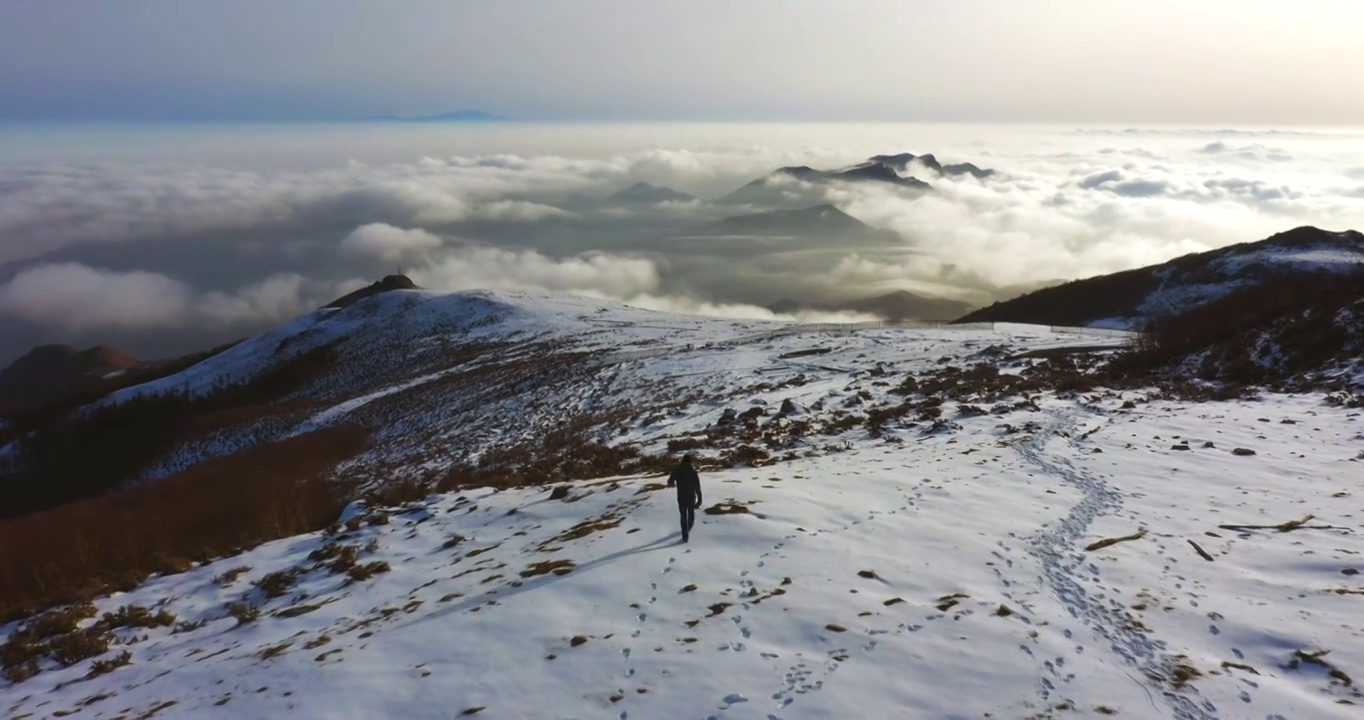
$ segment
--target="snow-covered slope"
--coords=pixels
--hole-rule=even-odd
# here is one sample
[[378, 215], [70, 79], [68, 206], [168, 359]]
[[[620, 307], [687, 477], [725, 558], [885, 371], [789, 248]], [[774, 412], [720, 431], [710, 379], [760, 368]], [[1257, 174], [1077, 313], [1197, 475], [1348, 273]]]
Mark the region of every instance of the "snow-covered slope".
[[[338, 309], [321, 309], [233, 347], [178, 374], [116, 392], [86, 410], [136, 397], [171, 392], [196, 397], [273, 372], [311, 353], [320, 353], [312, 369], [274, 398], [270, 411], [188, 442], [146, 472], [146, 477], [159, 477], [255, 443], [278, 439], [342, 422], [360, 423], [379, 432], [376, 450], [359, 465], [397, 459], [420, 471], [441, 469], [491, 443], [506, 443], [513, 425], [524, 434], [541, 431], [582, 410], [586, 392], [603, 383], [596, 370], [605, 362], [642, 358], [733, 338], [782, 330], [790, 323], [715, 320], [653, 312], [566, 294], [518, 291], [442, 293], [412, 290], [385, 292]], [[415, 453], [427, 458], [419, 464], [410, 463]]]
[[1326, 274], [1335, 275], [1364, 272], [1364, 235], [1354, 231], [1334, 232], [1312, 227], [1300, 227], [1257, 242], [1250, 242], [1181, 257], [1162, 264], [1079, 280], [1033, 292], [974, 312], [962, 318], [962, 322], [997, 322], [1001, 321], [1139, 329], [1153, 318], [1185, 311], [1244, 287], [1286, 275]]
[[[821, 364], [810, 358], [780, 358], [824, 341], [846, 358], [870, 351], [907, 369], [932, 366], [933, 358], [885, 352], [886, 344], [923, 342], [941, 348], [977, 344], [999, 338], [992, 326], [941, 331], [861, 325], [809, 325], [790, 322], [720, 319], [655, 312], [572, 295], [521, 291], [454, 293], [395, 291], [369, 297], [339, 310], [321, 310], [239, 344], [183, 372], [111, 395], [93, 407], [150, 394], [173, 392], [199, 395], [269, 373], [311, 353], [325, 350], [315, 369], [240, 421], [193, 438], [148, 467], [143, 477], [161, 477], [257, 443], [281, 439], [340, 423], [357, 423], [374, 431], [373, 449], [347, 466], [357, 476], [371, 477], [382, 467], [382, 480], [436, 476], [461, 463], [475, 462], [487, 449], [534, 441], [575, 421], [588, 424], [603, 442], [615, 445], [636, 440], [629, 430], [647, 419], [656, 432], [667, 415], [708, 412], [764, 383], [791, 378]], [[1074, 338], [1028, 327], [1031, 343], [1072, 343]], [[859, 358], [835, 369], [871, 368]], [[1101, 341], [1118, 346], [1127, 340], [1120, 333]]]
[[[439, 495], [401, 509], [355, 509], [356, 530], [284, 540], [98, 601], [100, 612], [135, 604], [167, 610], [184, 626], [119, 632], [131, 664], [91, 679], [89, 662], [0, 688], [0, 705], [10, 717], [310, 718], [591, 717], [628, 718], [1005, 717], [1352, 718], [1364, 701], [1352, 678], [1364, 671], [1358, 601], [1362, 586], [1355, 457], [1364, 446], [1358, 415], [1327, 409], [1311, 396], [1200, 406], [1158, 401], [1123, 410], [1123, 396], [1048, 401], [1006, 417], [959, 417], [960, 431], [886, 441], [848, 435], [843, 450], [764, 468], [702, 471], [706, 507], [730, 512], [700, 515], [692, 543], [679, 545], [674, 499], [655, 477], [577, 483], [558, 501], [545, 488]], [[385, 561], [391, 569], [356, 582], [327, 567], [328, 545], [354, 546], [360, 564]], [[251, 586], [269, 573], [298, 572], [281, 596], [269, 600]], [[1223, 529], [1221, 525], [1274, 525], [1311, 513], [1317, 519], [1295, 532]], [[261, 605], [260, 619], [240, 625], [225, 608], [244, 599]], [[1096, 540], [1143, 532], [1140, 538], [1089, 551]], [[810, 387], [798, 402], [814, 405], [828, 390]]]
[[[1208, 404], [1171, 400], [1161, 390], [1049, 389], [1028, 380], [1075, 352], [1121, 346], [1127, 338], [1006, 324], [923, 328], [735, 322], [660, 314], [551, 294], [392, 292], [307, 318], [164, 382], [198, 389], [310, 347], [333, 347], [333, 362], [294, 393], [303, 409], [277, 418], [271, 432], [289, 434], [349, 419], [373, 424], [376, 448], [357, 462], [384, 479], [420, 477], [527, 441], [582, 417], [599, 442], [672, 458], [688, 447], [700, 460], [705, 509], [689, 544], [680, 544], [675, 499], [658, 475], [631, 475], [523, 488], [469, 488], [392, 508], [350, 507], [334, 531], [286, 538], [97, 600], [83, 626], [129, 605], [165, 611], [161, 626], [114, 629], [110, 651], [64, 668], [49, 658], [23, 682], [0, 681], [0, 710], [14, 718], [756, 718], [912, 717], [917, 718], [1351, 718], [1364, 703], [1359, 599], [1364, 590], [1357, 479], [1364, 443], [1360, 414], [1307, 394]], [[0, 627], [7, 641], [21, 625]]]

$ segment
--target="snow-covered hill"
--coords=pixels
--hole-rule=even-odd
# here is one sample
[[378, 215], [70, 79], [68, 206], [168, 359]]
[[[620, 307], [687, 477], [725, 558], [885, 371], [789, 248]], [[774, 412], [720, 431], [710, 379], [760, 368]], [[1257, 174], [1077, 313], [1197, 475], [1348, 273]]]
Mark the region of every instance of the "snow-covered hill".
[[[553, 294], [393, 292], [309, 316], [223, 353], [158, 386], [196, 391], [257, 374], [323, 347], [327, 361], [290, 393], [284, 410], [251, 422], [258, 436], [286, 436], [346, 420], [373, 428], [375, 448], [351, 464], [379, 483], [450, 472], [572, 424], [597, 443], [671, 459], [687, 448], [699, 457], [706, 505], [690, 544], [679, 544], [675, 500], [656, 473], [642, 473], [531, 487], [468, 488], [395, 507], [351, 506], [334, 531], [287, 538], [96, 600], [81, 627], [131, 605], [167, 614], [122, 613], [98, 627], [116, 639], [108, 652], [64, 667], [49, 657], [23, 682], [0, 681], [0, 705], [7, 717], [154, 718], [792, 718], [909, 717], [1349, 718], [1359, 713], [1364, 656], [1358, 605], [1363, 589], [1357, 478], [1364, 445], [1360, 414], [1309, 394], [1207, 404], [1171, 399], [1160, 389], [1114, 390], [1056, 381], [1048, 372], [1083, 374], [1064, 353], [1118, 346], [1127, 338], [1006, 324], [941, 328], [813, 326], [673, 316]], [[165, 472], [250, 439], [235, 425], [161, 462]], [[62, 623], [32, 621], [0, 628], [7, 642]]]
[[1166, 263], [1070, 282], [1034, 292], [978, 310], [963, 317], [960, 322], [1018, 322], [1139, 329], [1155, 318], [1185, 311], [1243, 288], [1286, 275], [1337, 274], [1364, 273], [1364, 235], [1354, 231], [1334, 232], [1312, 227], [1300, 227], [1264, 239], [1177, 258]]

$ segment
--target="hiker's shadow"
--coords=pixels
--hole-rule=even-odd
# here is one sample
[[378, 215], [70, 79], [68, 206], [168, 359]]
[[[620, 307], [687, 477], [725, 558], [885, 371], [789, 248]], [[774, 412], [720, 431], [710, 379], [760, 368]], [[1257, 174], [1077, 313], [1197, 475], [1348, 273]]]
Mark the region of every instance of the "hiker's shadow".
[[569, 577], [580, 576], [595, 569], [629, 556], [660, 550], [673, 545], [680, 537], [680, 531], [656, 539], [648, 543], [612, 553], [573, 567], [572, 571], [563, 575], [546, 574], [532, 578], [515, 587], [507, 586], [464, 599], [459, 602], [431, 613], [423, 617], [395, 626], [394, 630], [408, 628], [482, 606], [493, 600], [505, 600], [521, 594], [542, 588]]

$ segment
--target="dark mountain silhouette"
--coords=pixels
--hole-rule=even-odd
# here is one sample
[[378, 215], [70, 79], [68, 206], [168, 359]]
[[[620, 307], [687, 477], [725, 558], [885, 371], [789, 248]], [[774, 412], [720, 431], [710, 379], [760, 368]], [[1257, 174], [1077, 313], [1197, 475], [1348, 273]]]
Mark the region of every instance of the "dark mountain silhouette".
[[880, 183], [908, 190], [924, 192], [932, 189], [930, 184], [918, 178], [904, 174], [916, 162], [941, 175], [948, 176], [970, 175], [984, 180], [995, 172], [969, 163], [943, 165], [932, 154], [919, 156], [909, 153], [878, 155], [851, 167], [829, 170], [821, 170], [806, 166], [790, 166], [779, 168], [766, 176], [753, 180], [718, 200], [723, 203], [763, 205], [790, 205], [810, 201], [809, 193], [801, 191], [798, 183], [818, 184], [836, 182], [863, 183]]
[[842, 301], [811, 303], [806, 303], [787, 298], [767, 306], [775, 313], [789, 314], [804, 310], [811, 310], [831, 312], [844, 311], [858, 312], [876, 315], [892, 321], [926, 321], [943, 322], [955, 319], [970, 311], [974, 307], [966, 302], [916, 294], [908, 291], [900, 290], [882, 295]]
[[1060, 284], [991, 305], [959, 318], [958, 322], [1012, 322], [1080, 326], [1101, 322], [1140, 328], [1157, 318], [1179, 314], [1239, 290], [1272, 280], [1313, 275], [1336, 277], [1364, 268], [1364, 235], [1354, 231], [1332, 232], [1313, 227], [1300, 227], [1257, 242], [1242, 243], [1206, 252], [1186, 255], [1161, 264]]
[[396, 122], [498, 122], [510, 120], [508, 118], [488, 113], [483, 110], [462, 110], [426, 116], [408, 116], [384, 115], [370, 118], [375, 121]]
[[895, 169], [881, 163], [868, 163], [853, 168], [828, 174], [829, 179], [838, 181], [857, 182], [880, 182], [918, 190], [926, 190], [930, 188], [929, 184], [912, 177], [904, 177], [898, 174]]
[[323, 307], [330, 308], [343, 308], [365, 298], [381, 293], [396, 290], [411, 290], [420, 289], [411, 279], [403, 274], [389, 275], [370, 285], [343, 296]]
[[782, 205], [805, 202], [815, 198], [812, 194], [799, 187], [798, 183], [822, 184], [836, 182], [863, 183], [879, 183], [910, 190], [923, 191], [931, 189], [929, 184], [912, 177], [900, 176], [891, 166], [875, 163], [865, 163], [854, 167], [837, 170], [819, 170], [806, 166], [790, 166], [779, 168], [768, 175], [754, 180], [720, 198], [719, 202], [731, 204]]
[[141, 364], [137, 359], [114, 348], [101, 345], [81, 351], [66, 345], [52, 344], [36, 347], [0, 372], [0, 407], [11, 409], [39, 406], [96, 386], [109, 374], [128, 370]]
[[964, 163], [944, 165], [938, 161], [933, 154], [928, 154], [917, 156], [911, 153], [901, 153], [893, 155], [877, 155], [870, 159], [869, 163], [884, 165], [901, 172], [907, 170], [912, 163], [917, 162], [943, 175], [951, 176], [970, 175], [982, 179], [986, 178], [994, 174], [994, 170], [981, 168], [969, 162]]
[[688, 202], [696, 199], [694, 196], [665, 186], [658, 186], [643, 182], [639, 182], [608, 195], [606, 199], [618, 202], [634, 204], [654, 204], [662, 202]]
[[733, 216], [710, 223], [693, 232], [697, 235], [732, 235], [878, 239], [898, 240], [898, 236], [891, 232], [875, 228], [849, 215], [833, 205], [828, 203], [792, 210], [776, 210]]
[[570, 211], [591, 211], [655, 205], [666, 202], [689, 202], [697, 200], [695, 196], [664, 186], [653, 185], [645, 182], [639, 182], [604, 196], [589, 195], [584, 193], [571, 193], [555, 205]]

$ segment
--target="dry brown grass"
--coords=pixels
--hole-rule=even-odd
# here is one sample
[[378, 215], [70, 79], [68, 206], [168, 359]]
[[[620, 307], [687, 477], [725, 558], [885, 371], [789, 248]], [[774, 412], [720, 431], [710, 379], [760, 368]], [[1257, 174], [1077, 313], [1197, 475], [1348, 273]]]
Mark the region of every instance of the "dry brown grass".
[[[1236, 290], [1208, 303], [1151, 321], [1142, 340], [1129, 352], [1112, 363], [1113, 373], [1130, 377], [1163, 370], [1194, 353], [1206, 353], [1198, 373], [1199, 378], [1239, 384], [1269, 384], [1319, 369], [1323, 364], [1360, 351], [1361, 341], [1345, 326], [1335, 321], [1338, 310], [1361, 299], [1364, 271], [1352, 274], [1318, 273], [1295, 273], [1269, 277], [1257, 284]], [[1282, 351], [1269, 363], [1257, 362], [1269, 346]], [[1262, 345], [1262, 338], [1273, 339], [1272, 345]]]
[[251, 623], [259, 619], [261, 612], [260, 608], [250, 603], [238, 601], [228, 602], [224, 609], [227, 614], [237, 620], [239, 625], [243, 625]]
[[672, 468], [673, 459], [665, 456], [645, 456], [633, 445], [608, 446], [600, 443], [593, 434], [594, 429], [609, 426], [621, 418], [617, 415], [587, 415], [577, 417], [560, 428], [548, 432], [536, 439], [489, 450], [482, 455], [477, 465], [456, 464], [437, 485], [438, 490], [445, 492], [471, 487], [518, 487], [544, 485], [563, 481], [600, 478], [621, 475], [664, 472]]
[[391, 569], [389, 563], [382, 561], [376, 561], [360, 565], [356, 565], [350, 568], [346, 573], [352, 582], [361, 582], [382, 573], [388, 573]]
[[[80, 622], [95, 615], [94, 605], [86, 602], [52, 610], [32, 617], [15, 629], [0, 647], [0, 675], [14, 684], [20, 683], [40, 673], [44, 660], [51, 660], [65, 668], [106, 653], [115, 640], [114, 629], [125, 627], [139, 627], [146, 628], [172, 625], [175, 616], [163, 611], [154, 613], [140, 606], [127, 606], [113, 613], [107, 613], [97, 622], [85, 628], [78, 627]], [[131, 662], [131, 654], [126, 651], [110, 659], [95, 661], [85, 679], [110, 672]]]
[[290, 569], [273, 572], [263, 576], [255, 583], [255, 587], [265, 598], [270, 599], [281, 597], [289, 593], [292, 589], [300, 574], [300, 568], [290, 568]]
[[172, 477], [0, 523], [0, 623], [55, 604], [86, 599], [110, 590], [131, 588], [151, 573], [185, 570], [194, 561], [205, 561], [282, 537], [318, 530], [335, 520], [347, 502], [350, 488], [328, 478], [338, 463], [365, 450], [369, 439], [365, 430], [353, 427], [336, 427], [278, 442], [255, 446], [233, 456], [205, 462]]
[[121, 607], [112, 613], [105, 613], [99, 623], [109, 628], [142, 628], [169, 627], [174, 625], [177, 617], [172, 613], [163, 609], [152, 611], [145, 607], [136, 605], [130, 605]]
[[571, 560], [563, 559], [558, 560], [544, 561], [533, 563], [519, 573], [521, 577], [525, 578], [538, 576], [551, 573], [555, 575], [565, 575], [571, 573], [575, 566]]
[[125, 650], [112, 658], [103, 660], [97, 660], [92, 662], [90, 671], [86, 677], [91, 678], [112, 672], [118, 668], [131, 664], [131, 653]]
[[296, 356], [243, 384], [218, 386], [204, 396], [191, 398], [177, 393], [141, 396], [78, 415], [72, 411], [99, 397], [75, 397], [24, 413], [0, 431], [0, 443], [15, 438], [13, 450], [1, 461], [12, 477], [0, 485], [0, 517], [18, 517], [107, 493], [138, 477], [146, 466], [208, 429], [288, 412], [279, 399], [327, 371], [335, 361], [333, 347], [323, 346]]

